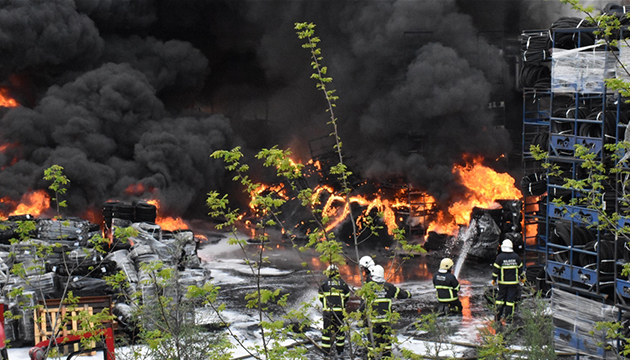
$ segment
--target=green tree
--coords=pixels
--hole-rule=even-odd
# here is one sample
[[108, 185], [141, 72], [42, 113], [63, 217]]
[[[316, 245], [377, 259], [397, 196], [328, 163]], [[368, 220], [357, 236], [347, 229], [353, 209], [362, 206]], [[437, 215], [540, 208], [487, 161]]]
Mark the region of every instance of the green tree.
[[[327, 264], [346, 265], [347, 259], [343, 251], [344, 244], [337, 239], [334, 232], [325, 230], [331, 219], [322, 212], [320, 196], [310, 188], [302, 186], [303, 166], [290, 161], [291, 150], [281, 150], [275, 146], [269, 149], [262, 149], [255, 156], [266, 167], [275, 169], [277, 177], [295, 193], [295, 197], [310, 213], [313, 230], [308, 233], [308, 242], [301, 246], [294, 242], [291, 226], [287, 226], [278, 218], [287, 199], [273, 192], [261, 193], [257, 191], [263, 185], [254, 181], [248, 176], [249, 166], [243, 162], [243, 154], [238, 147], [231, 150], [219, 150], [212, 153], [213, 158], [222, 159], [226, 164], [226, 169], [235, 173], [233, 180], [242, 184], [244, 193], [255, 194], [248, 206], [255, 210], [258, 250], [251, 258], [247, 253], [247, 241], [238, 237], [237, 223], [241, 215], [240, 209], [231, 209], [227, 196], [214, 191], [208, 194], [207, 203], [211, 217], [224, 220], [216, 227], [232, 232], [230, 243], [240, 246], [256, 279], [256, 290], [247, 295], [248, 307], [257, 310], [262, 341], [260, 346], [246, 349], [254, 358], [275, 359], [290, 357], [301, 358], [307, 349], [299, 345], [289, 350], [279, 344], [290, 338], [299, 344], [305, 341], [319, 348], [319, 344], [299, 331], [292, 331], [310, 326], [312, 321], [304, 316], [304, 309], [312, 305], [305, 303], [301, 304], [298, 309], [287, 309], [289, 295], [278, 290], [263, 289], [260, 284], [261, 268], [269, 262], [264, 253], [269, 251], [267, 229], [281, 227], [301, 255], [310, 249], [317, 253], [321, 262]], [[317, 44], [321, 41], [314, 33], [315, 24], [310, 23], [296, 23], [295, 27], [298, 37], [304, 41], [303, 47], [310, 52], [313, 71], [312, 77], [316, 82], [316, 88], [323, 93], [330, 118], [328, 125], [332, 127], [331, 137], [335, 140], [333, 149], [337, 155], [337, 164], [331, 167], [330, 174], [337, 179], [341, 187], [340, 193], [345, 197], [345, 211], [349, 214], [353, 237], [355, 258], [352, 263], [359, 264], [359, 237], [364, 230], [374, 235], [381, 227], [370, 220], [364, 229], [357, 228], [355, 216], [350, 209], [350, 198], [352, 191], [349, 180], [352, 174], [344, 162], [343, 147], [334, 111], [338, 98], [329, 86], [332, 82], [326, 66], [322, 65], [322, 53]], [[371, 314], [359, 311], [352, 313], [344, 313], [347, 322], [343, 327], [349, 334], [350, 351], [354, 352], [357, 347], [368, 347], [365, 339], [372, 338]], [[409, 252], [423, 252], [422, 247], [407, 244], [402, 228], [393, 232], [397, 248]], [[355, 292], [367, 302], [373, 299], [377, 284], [373, 283]], [[381, 358], [381, 349], [377, 349], [370, 354], [374, 358]], [[394, 323], [400, 315], [392, 312], [390, 318]], [[359, 322], [365, 322], [368, 326], [358, 327]], [[298, 325], [285, 327], [286, 322]], [[314, 284], [318, 284], [317, 278], [313, 275]], [[308, 262], [304, 259], [303, 265], [308, 267]], [[396, 336], [390, 336], [396, 341]]]
[[[626, 190], [630, 184], [630, 170], [625, 155], [630, 149], [630, 143], [626, 140], [630, 135], [627, 128], [625, 139], [616, 139], [611, 143], [604, 144], [601, 152], [594, 151], [591, 147], [580, 144], [575, 145], [574, 153], [581, 175], [569, 174], [560, 166], [550, 158], [549, 154], [538, 146], [532, 146], [530, 150], [536, 159], [542, 162], [549, 176], [562, 180], [562, 188], [570, 190], [573, 195], [568, 201], [558, 197], [551, 202], [578, 221], [587, 224], [589, 228], [612, 235], [616, 241], [630, 242], [630, 227], [620, 225], [620, 220], [627, 218], [630, 214], [625, 209], [630, 202], [630, 194]], [[594, 33], [599, 43], [605, 46], [608, 56], [612, 56], [617, 64], [617, 77], [603, 79], [608, 93], [617, 93], [622, 102], [630, 103], [630, 84], [627, 80], [630, 75], [627, 65], [620, 57], [620, 49], [628, 50], [628, 40], [625, 36], [626, 32], [617, 15], [597, 12], [593, 6], [584, 6], [580, 0], [560, 0], [561, 3], [569, 5], [572, 9], [584, 15], [590, 27], [595, 27]], [[619, 323], [602, 322], [597, 324], [592, 334], [599, 334], [610, 340], [620, 340]], [[597, 215], [594, 220], [577, 212], [569, 212], [567, 207], [577, 206], [589, 209]], [[616, 194], [618, 207], [607, 207], [603, 196], [607, 192]], [[622, 342], [623, 346], [619, 353], [627, 353], [630, 349], [627, 342]], [[630, 272], [630, 264], [626, 263], [621, 274], [627, 276]], [[543, 353], [535, 356], [545, 356]], [[601, 346], [605, 346], [603, 341]]]
[[[55, 329], [49, 339], [59, 337], [68, 323], [76, 323], [79, 327], [70, 331], [70, 335], [94, 334], [86, 337], [81, 343], [86, 344], [102, 339], [96, 332], [103, 328], [104, 323], [112, 320], [109, 308], [95, 314], [90, 314], [78, 306], [80, 299], [69, 290], [71, 282], [78, 279], [75, 271], [85, 265], [85, 261], [97, 255], [99, 247], [105, 242], [102, 238], [96, 237], [90, 240], [95, 245], [94, 249], [70, 247], [63, 242], [66, 238], [62, 231], [62, 226], [68, 225], [61, 217], [60, 209], [66, 206], [65, 200], [61, 200], [60, 196], [65, 194], [69, 180], [63, 173], [63, 167], [54, 165], [44, 171], [44, 180], [52, 182], [49, 189], [55, 193], [56, 210], [57, 214], [54, 220], [59, 227], [59, 233], [56, 240], [51, 242], [32, 238], [37, 226], [36, 220], [17, 221], [16, 238], [11, 239], [11, 251], [9, 255], [13, 263], [10, 272], [11, 285], [5, 287], [9, 301], [17, 305], [18, 309], [23, 310], [15, 314], [10, 311], [4, 312], [7, 319], [18, 319], [24, 321], [33, 321], [35, 327], [42, 328], [45, 322], [48, 329]], [[60, 271], [67, 275], [61, 286], [62, 292], [60, 306], [56, 310], [49, 308], [46, 302], [39, 301], [46, 298], [43, 288], [48, 288], [51, 281], [55, 283], [56, 276], [47, 270], [46, 265], [51, 257], [60, 257]], [[46, 357], [59, 355], [60, 351], [59, 345], [51, 341], [44, 354]], [[44, 308], [45, 318], [32, 318], [32, 313]], [[97, 263], [88, 267], [88, 274], [79, 277], [88, 276], [99, 268]], [[22, 319], [25, 315], [29, 319]]]

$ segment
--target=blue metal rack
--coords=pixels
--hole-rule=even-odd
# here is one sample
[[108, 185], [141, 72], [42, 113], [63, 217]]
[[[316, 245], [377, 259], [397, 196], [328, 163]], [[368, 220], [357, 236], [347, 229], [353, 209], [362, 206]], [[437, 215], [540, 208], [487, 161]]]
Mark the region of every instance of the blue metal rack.
[[[537, 144], [549, 153], [548, 160], [562, 169], [564, 177], [574, 180], [581, 180], [587, 175], [581, 166], [583, 161], [575, 155], [575, 144], [585, 146], [594, 156], [595, 161], [610, 166], [610, 154], [604, 145], [621, 141], [626, 127], [621, 116], [623, 100], [618, 93], [609, 93], [604, 86], [601, 92], [582, 91], [566, 92], [567, 86], [563, 87], [561, 92], [556, 91], [553, 85], [548, 89], [523, 88], [523, 143], [522, 159], [524, 174], [535, 180], [546, 178], [546, 187], [542, 191], [539, 186], [536, 191], [525, 191], [523, 239], [526, 243], [524, 257], [526, 265], [544, 265], [548, 282], [553, 287], [618, 307], [623, 312], [630, 310], [630, 279], [620, 276], [620, 270], [629, 252], [620, 246], [620, 241], [611, 232], [597, 228], [600, 222], [598, 211], [589, 208], [580, 201], [590, 194], [600, 197], [608, 214], [620, 210], [617, 179], [612, 176], [604, 189], [590, 190], [564, 188], [564, 179], [550, 175], [532, 155], [529, 148], [530, 144]], [[606, 357], [605, 352], [593, 343], [593, 339], [581, 336], [561, 327], [555, 327], [555, 338], [571, 339], [570, 344], [575, 348], [597, 357]], [[554, 44], [559, 34], [574, 34], [579, 48], [583, 34], [596, 29], [554, 29], [551, 36]], [[619, 222], [619, 227], [630, 226], [630, 218], [622, 218]], [[562, 203], [571, 205], [558, 205], [553, 199], [562, 199]], [[551, 66], [550, 59], [545, 59], [544, 65]], [[609, 254], [612, 246], [614, 255]]]

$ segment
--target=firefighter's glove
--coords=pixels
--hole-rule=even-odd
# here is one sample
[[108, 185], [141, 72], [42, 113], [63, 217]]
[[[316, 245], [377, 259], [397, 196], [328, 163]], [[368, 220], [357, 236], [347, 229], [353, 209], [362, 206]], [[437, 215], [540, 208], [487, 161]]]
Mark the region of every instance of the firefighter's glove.
[[496, 280], [493, 279], [491, 282], [492, 287], [493, 286], [496, 286]]
[[520, 285], [523, 285], [521, 286], [525, 285], [526, 279], [524, 278], [520, 278]]

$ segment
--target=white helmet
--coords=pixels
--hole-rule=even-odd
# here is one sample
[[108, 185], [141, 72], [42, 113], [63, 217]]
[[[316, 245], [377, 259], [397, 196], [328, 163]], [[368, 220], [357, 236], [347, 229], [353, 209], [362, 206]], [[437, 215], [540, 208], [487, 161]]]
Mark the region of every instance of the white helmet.
[[513, 245], [511, 240], [507, 239], [504, 239], [501, 246], [501, 251], [504, 252], [513, 252]]
[[384, 269], [382, 266], [378, 265], [374, 265], [374, 266], [370, 268], [371, 275], [372, 279], [376, 282], [382, 283], [385, 282], [384, 273]]
[[330, 264], [324, 272], [324, 274], [330, 277], [336, 275], [339, 271], [338, 267], [334, 264]]
[[359, 263], [362, 268], [364, 268], [369, 269], [376, 265], [375, 264], [374, 260], [369, 256], [364, 256], [360, 259]]

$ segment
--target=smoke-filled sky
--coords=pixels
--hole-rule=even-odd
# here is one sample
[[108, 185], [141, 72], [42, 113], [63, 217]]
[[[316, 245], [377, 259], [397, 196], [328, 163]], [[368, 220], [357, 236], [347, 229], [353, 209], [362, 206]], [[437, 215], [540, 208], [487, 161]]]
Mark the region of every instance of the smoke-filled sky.
[[[215, 150], [241, 146], [249, 153], [275, 144], [290, 148], [304, 161], [310, 158], [309, 141], [330, 134], [325, 103], [310, 76], [309, 55], [295, 35], [294, 22], [314, 22], [338, 97], [337, 115], [348, 161], [360, 176], [381, 181], [399, 175], [443, 200], [456, 194], [451, 168], [466, 152], [493, 159], [513, 149], [508, 129], [521, 118], [502, 118], [487, 108], [490, 102], [507, 101], [514, 96], [513, 65], [506, 52], [506, 43], [514, 44], [522, 28], [548, 28], [560, 6], [544, 1], [367, 0], [363, 1], [287, 0], [0, 0], [0, 82], [22, 106], [3, 111], [0, 121], [0, 144], [7, 147], [0, 155], [0, 198], [18, 199], [28, 191], [48, 187], [42, 179], [44, 169], [54, 164], [62, 165], [72, 184], [66, 196], [70, 212], [78, 214], [88, 208], [99, 208], [109, 199], [133, 199], [125, 190], [137, 184], [133, 197], [159, 196], [164, 210], [179, 216], [203, 217], [206, 192], [227, 189], [222, 164], [208, 157]], [[503, 115], [513, 113], [512, 104], [508, 102]]]

